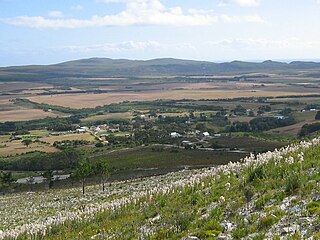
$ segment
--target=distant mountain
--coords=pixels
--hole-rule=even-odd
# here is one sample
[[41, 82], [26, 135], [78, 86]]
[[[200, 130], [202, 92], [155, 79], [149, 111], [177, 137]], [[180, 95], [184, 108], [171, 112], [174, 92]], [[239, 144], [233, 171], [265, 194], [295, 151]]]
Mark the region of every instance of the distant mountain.
[[232, 75], [237, 74], [260, 73], [286, 72], [290, 71], [313, 70], [320, 70], [320, 63], [312, 62], [305, 62], [297, 61], [289, 63], [277, 62], [268, 60], [260, 63], [252, 62], [235, 61], [223, 63], [216, 63], [205, 61], [182, 60], [180, 59], [166, 58], [147, 60], [136, 60], [101, 58], [90, 58], [49, 65], [35, 65], [11, 67], [6, 67], [0, 68], [0, 81], [17, 80], [40, 81], [46, 81], [50, 79], [65, 78], [71, 78], [106, 77], [136, 77], [134, 76], [165, 75], [183, 76], [194, 75]]

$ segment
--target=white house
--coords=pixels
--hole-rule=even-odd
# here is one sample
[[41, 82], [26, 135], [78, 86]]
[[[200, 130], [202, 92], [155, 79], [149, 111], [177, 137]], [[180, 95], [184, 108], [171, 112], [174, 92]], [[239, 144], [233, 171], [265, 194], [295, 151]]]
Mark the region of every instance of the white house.
[[182, 136], [180, 134], [176, 132], [171, 132], [173, 133], [170, 133], [171, 138], [178, 138]]
[[81, 127], [75, 130], [79, 133], [83, 133], [88, 131], [90, 129], [87, 127]]
[[210, 133], [208, 132], [203, 132], [203, 136], [205, 137], [209, 137], [210, 135]]
[[187, 145], [191, 145], [193, 144], [189, 141], [187, 140], [183, 140], [185, 141], [182, 141], [182, 145], [185, 145], [183, 146]]

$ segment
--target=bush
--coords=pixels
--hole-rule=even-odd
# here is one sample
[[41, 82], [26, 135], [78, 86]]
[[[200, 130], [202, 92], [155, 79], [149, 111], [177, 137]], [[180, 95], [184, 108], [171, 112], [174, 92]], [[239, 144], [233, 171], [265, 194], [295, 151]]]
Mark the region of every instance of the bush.
[[266, 216], [266, 217], [260, 219], [259, 226], [260, 229], [267, 229], [271, 227], [276, 221], [276, 219], [275, 218], [270, 216]]
[[285, 184], [285, 191], [287, 194], [291, 194], [296, 190], [301, 187], [301, 178], [299, 174], [295, 173], [294, 173], [287, 177]]
[[105, 145], [103, 143], [99, 142], [95, 144], [95, 147], [103, 147]]
[[306, 205], [308, 211], [309, 211], [310, 214], [315, 214], [320, 215], [320, 202], [317, 202], [313, 201]]
[[265, 176], [265, 168], [262, 164], [261, 166], [259, 166], [255, 168], [249, 169], [249, 172], [248, 181], [251, 182], [255, 179], [263, 179]]

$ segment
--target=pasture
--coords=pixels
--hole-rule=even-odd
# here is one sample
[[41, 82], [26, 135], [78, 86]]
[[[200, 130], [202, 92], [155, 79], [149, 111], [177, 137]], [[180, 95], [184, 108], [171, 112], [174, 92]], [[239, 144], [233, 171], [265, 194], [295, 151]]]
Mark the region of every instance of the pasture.
[[50, 112], [46, 112], [40, 109], [13, 109], [11, 110], [5, 111], [1, 111], [0, 118], [0, 122], [13, 121], [25, 121], [37, 119], [42, 119], [48, 117], [54, 118], [57, 117], [62, 117], [67, 115], [58, 113], [60, 114]]
[[9, 136], [1, 136], [0, 139], [0, 157], [4, 157], [17, 155], [21, 154], [35, 151], [46, 152], [54, 152], [58, 151], [57, 149], [47, 144], [46, 144], [39, 142], [34, 142], [28, 146], [28, 147], [23, 144], [21, 140], [15, 140], [11, 141], [9, 138], [11, 137]]
[[41, 142], [42, 141], [46, 142], [52, 145], [54, 142], [63, 141], [83, 140], [91, 142], [95, 142], [95, 137], [88, 133], [81, 133], [77, 134], [63, 134], [56, 136], [50, 136], [41, 138]]
[[126, 112], [122, 113], [108, 113], [101, 115], [97, 115], [85, 118], [80, 121], [85, 123], [88, 122], [92, 122], [100, 120], [120, 119], [129, 119], [133, 118], [133, 116], [131, 112]]
[[66, 94], [59, 96], [49, 95], [51, 96], [40, 96], [28, 97], [28, 99], [34, 102], [67, 107], [80, 109], [83, 108], [94, 108], [94, 107], [127, 101], [149, 101], [161, 99], [179, 100], [180, 99], [191, 99], [195, 100], [206, 99], [216, 99], [235, 98], [258, 97], [275, 97], [279, 96], [304, 95], [311, 94], [306, 92], [302, 93], [300, 92], [282, 91], [240, 90], [174, 90], [170, 91], [156, 91], [133, 93], [135, 92], [119, 92], [113, 93], [91, 94]]

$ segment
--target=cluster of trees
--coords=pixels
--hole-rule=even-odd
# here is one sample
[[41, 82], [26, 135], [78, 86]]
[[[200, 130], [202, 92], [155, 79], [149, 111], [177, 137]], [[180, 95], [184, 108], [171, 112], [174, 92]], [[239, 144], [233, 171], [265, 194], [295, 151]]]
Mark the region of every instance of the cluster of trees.
[[73, 172], [73, 176], [81, 181], [82, 187], [82, 193], [85, 194], [85, 186], [87, 178], [94, 176], [97, 176], [100, 180], [102, 187], [103, 192], [105, 189], [105, 183], [111, 173], [109, 164], [105, 161], [100, 161], [93, 163], [95, 164], [92, 163], [88, 160], [81, 160]]
[[0, 164], [0, 169], [3, 170], [26, 171], [36, 171], [57, 170], [74, 169], [82, 158], [82, 155], [80, 151], [76, 149], [66, 149], [62, 151], [54, 153], [49, 153], [33, 152], [17, 156], [13, 158], [5, 158], [1, 159]]
[[[75, 167], [71, 174], [72, 178], [77, 179], [81, 182], [82, 188], [82, 193], [85, 194], [85, 188], [86, 180], [91, 177], [95, 177], [99, 179], [99, 182], [102, 186], [102, 190], [105, 191], [105, 185], [107, 180], [111, 174], [110, 165], [105, 161], [99, 161], [92, 163], [88, 159], [84, 160], [80, 160]], [[12, 174], [9, 170], [8, 172], [0, 172], [0, 189], [4, 189], [9, 187], [14, 181]], [[49, 188], [51, 188], [53, 184], [53, 170], [47, 170], [41, 175], [46, 178], [49, 184]], [[30, 187], [34, 182], [34, 178], [30, 176], [29, 181]]]
[[11, 132], [30, 131], [28, 130], [41, 129], [48, 128], [49, 130], [58, 131], [65, 131], [72, 130], [75, 128], [73, 124], [79, 123], [80, 119], [76, 117], [70, 117], [68, 118], [47, 118], [35, 120], [26, 121], [14, 122], [8, 122], [0, 123], [0, 132], [6, 133]]
[[13, 177], [11, 172], [0, 172], [0, 189], [8, 188], [14, 181]]
[[295, 122], [294, 118], [290, 116], [283, 119], [279, 119], [274, 117], [261, 117], [253, 119], [249, 122], [235, 122], [231, 125], [226, 126], [225, 131], [228, 132], [242, 132], [261, 131], [265, 131], [276, 128], [291, 125], [295, 123]]
[[305, 124], [301, 129], [299, 133], [300, 138], [301, 137], [304, 137], [315, 132], [320, 131], [320, 122], [316, 122], [316, 123], [309, 124]]
[[271, 110], [271, 106], [269, 105], [262, 105], [264, 106], [260, 106], [257, 112], [259, 115], [260, 115], [266, 112], [270, 112]]
[[254, 131], [264, 131], [280, 127], [282, 127], [294, 124], [295, 122], [294, 118], [292, 116], [288, 116], [287, 118], [281, 119], [274, 117], [264, 117], [252, 119], [250, 122], [250, 126], [253, 132]]
[[89, 141], [85, 140], [66, 140], [62, 141], [57, 141], [53, 143], [53, 146], [61, 150], [69, 148], [75, 148], [82, 145], [86, 145], [90, 143]]

